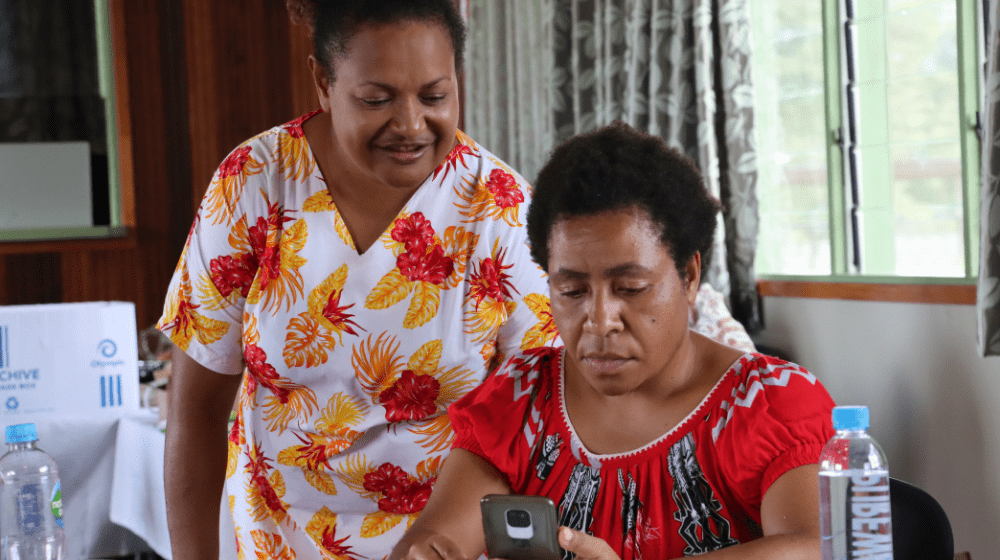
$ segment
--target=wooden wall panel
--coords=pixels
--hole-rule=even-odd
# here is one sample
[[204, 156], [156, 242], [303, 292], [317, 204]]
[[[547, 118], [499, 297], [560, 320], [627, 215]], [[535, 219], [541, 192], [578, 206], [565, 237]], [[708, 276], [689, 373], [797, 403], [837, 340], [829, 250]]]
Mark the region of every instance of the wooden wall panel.
[[159, 316], [166, 290], [197, 207], [219, 162], [239, 143], [268, 128], [286, 122], [318, 106], [306, 64], [313, 47], [304, 28], [291, 25], [282, 0], [111, 0], [116, 67], [126, 78], [117, 88], [128, 93], [119, 106], [126, 128], [119, 140], [131, 155], [132, 181], [125, 196], [130, 237], [124, 240], [52, 242], [0, 246], [0, 305], [116, 299], [136, 302], [138, 328], [154, 323]]

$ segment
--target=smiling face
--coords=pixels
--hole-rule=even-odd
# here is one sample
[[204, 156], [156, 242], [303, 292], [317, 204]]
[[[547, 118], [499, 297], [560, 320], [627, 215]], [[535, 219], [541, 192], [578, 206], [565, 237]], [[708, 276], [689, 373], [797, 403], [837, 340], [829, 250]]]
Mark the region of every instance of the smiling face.
[[310, 64], [322, 108], [331, 116], [333, 147], [336, 164], [342, 177], [404, 189], [415, 189], [442, 163], [454, 145], [459, 113], [458, 86], [453, 48], [449, 34], [443, 24], [423, 21], [405, 21], [397, 23], [362, 26], [349, 44], [348, 52], [334, 60], [336, 80], [330, 83], [324, 68], [311, 56]]
[[659, 392], [662, 383], [667, 383], [690, 351], [691, 345], [688, 328], [688, 313], [697, 292], [700, 272], [700, 257], [697, 253], [685, 267], [687, 279], [681, 278], [668, 249], [660, 240], [660, 233], [643, 210], [631, 208], [604, 212], [594, 215], [558, 219], [553, 226], [549, 240], [549, 278], [553, 318], [566, 348], [567, 384], [579, 379], [599, 394], [614, 396], [639, 391]]

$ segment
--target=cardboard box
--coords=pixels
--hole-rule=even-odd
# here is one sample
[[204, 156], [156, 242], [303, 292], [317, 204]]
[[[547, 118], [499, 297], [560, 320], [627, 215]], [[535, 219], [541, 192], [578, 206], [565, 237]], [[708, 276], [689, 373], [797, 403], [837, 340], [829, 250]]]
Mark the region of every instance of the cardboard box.
[[134, 304], [127, 301], [14, 306], [0, 306], [0, 430], [8, 425], [58, 416], [118, 416], [139, 408], [137, 334]]

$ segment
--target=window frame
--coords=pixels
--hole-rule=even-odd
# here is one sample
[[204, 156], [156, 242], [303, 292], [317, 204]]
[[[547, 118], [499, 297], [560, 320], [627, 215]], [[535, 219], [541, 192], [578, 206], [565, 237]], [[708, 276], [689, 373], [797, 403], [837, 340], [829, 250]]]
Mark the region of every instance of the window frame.
[[980, 60], [983, 56], [983, 16], [978, 0], [956, 0], [959, 122], [960, 126], [959, 138], [962, 167], [962, 194], [965, 277], [888, 276], [859, 274], [851, 271], [851, 234], [847, 211], [850, 185], [845, 182], [845, 160], [841, 139], [845, 131], [843, 33], [847, 0], [822, 0], [825, 125], [831, 274], [827, 275], [758, 274], [760, 296], [808, 297], [937, 303], [975, 304], [975, 287], [978, 271], [978, 201], [980, 158], [980, 141], [977, 135], [980, 100]]

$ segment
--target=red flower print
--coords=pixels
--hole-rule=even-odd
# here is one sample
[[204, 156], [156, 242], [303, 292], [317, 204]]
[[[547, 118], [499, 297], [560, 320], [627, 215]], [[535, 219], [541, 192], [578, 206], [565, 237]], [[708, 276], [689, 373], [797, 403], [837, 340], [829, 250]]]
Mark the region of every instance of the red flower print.
[[336, 526], [329, 526], [323, 530], [320, 544], [321, 548], [332, 555], [332, 557], [342, 559], [359, 559], [358, 555], [354, 552], [350, 550], [352, 546], [342, 544], [350, 537], [348, 536], [338, 540], [336, 538]]
[[474, 155], [473, 150], [467, 145], [462, 143], [458, 143], [447, 156], [444, 162], [436, 168], [433, 174], [434, 179], [443, 170], [445, 178], [450, 171], [457, 168], [458, 162], [465, 166], [464, 155]]
[[421, 212], [416, 212], [409, 217], [397, 219], [391, 235], [393, 240], [404, 244], [406, 251], [416, 253], [422, 252], [432, 242], [435, 233], [433, 228], [430, 223]]
[[440, 245], [435, 245], [430, 251], [423, 254], [408, 251], [400, 255], [397, 259], [397, 266], [402, 274], [410, 281], [421, 281], [440, 285], [451, 275], [454, 269], [454, 263], [452, 258], [445, 255], [443, 249]]
[[280, 377], [275, 368], [266, 362], [267, 358], [266, 354], [263, 349], [254, 344], [247, 344], [244, 349], [244, 357], [247, 369], [251, 376], [250, 383], [248, 387], [248, 391], [254, 390], [258, 384], [270, 390], [279, 400], [282, 404], [287, 404], [290, 391], [287, 389], [279, 387], [275, 383]]
[[234, 289], [239, 289], [242, 297], [246, 298], [258, 268], [255, 260], [250, 253], [220, 256], [210, 262], [211, 276], [213, 283], [223, 297], [228, 297]]
[[242, 413], [238, 412], [235, 419], [234, 423], [231, 429], [228, 437], [228, 441], [233, 444], [239, 445], [239, 435], [241, 427], [242, 421]]
[[440, 382], [431, 375], [418, 375], [410, 370], [404, 370], [400, 378], [390, 387], [379, 394], [379, 402], [386, 410], [385, 418], [391, 422], [398, 422], [410, 420], [419, 420], [425, 418], [437, 410], [436, 400], [440, 392]]
[[496, 301], [511, 300], [510, 288], [519, 294], [509, 281], [510, 276], [504, 271], [513, 267], [513, 264], [503, 264], [506, 249], [502, 249], [498, 253], [495, 260], [487, 258], [481, 260], [478, 273], [472, 273], [471, 278], [470, 296], [475, 300], [477, 308], [487, 296]]
[[401, 488], [399, 492], [386, 495], [378, 501], [378, 505], [379, 509], [388, 513], [403, 514], [419, 513], [425, 506], [431, 493], [431, 491], [436, 478], [425, 482], [419, 482], [413, 481]]
[[255, 444], [255, 453], [250, 455], [251, 460], [245, 468], [249, 473], [250, 484], [253, 486], [264, 500], [268, 508], [273, 512], [286, 511], [286, 509], [267, 477], [267, 472], [272, 468], [267, 459], [261, 451], [260, 444]]
[[397, 466], [387, 462], [382, 464], [379, 468], [364, 475], [364, 489], [371, 492], [380, 492], [384, 494], [398, 494], [409, 482], [409, 476], [404, 470]]
[[219, 178], [223, 179], [240, 174], [249, 157], [251, 150], [251, 146], [243, 146], [230, 153], [220, 166], [219, 171]]
[[353, 314], [346, 313], [346, 310], [354, 306], [353, 303], [346, 306], [340, 306], [340, 300], [341, 292], [337, 291], [331, 294], [327, 304], [322, 311], [322, 315], [333, 324], [341, 329], [342, 331], [352, 335], [357, 335], [357, 332], [352, 328], [355, 327], [365, 330], [357, 325], [351, 318]]
[[186, 333], [194, 324], [192, 317], [194, 310], [199, 308], [200, 305], [192, 303], [188, 300], [182, 298], [178, 303], [178, 311], [174, 318], [169, 322], [165, 323], [162, 327], [164, 331], [169, 331], [177, 333]]
[[487, 188], [494, 198], [496, 205], [502, 208], [510, 208], [524, 201], [524, 197], [519, 189], [514, 176], [500, 169], [495, 169], [491, 171], [487, 184]]

